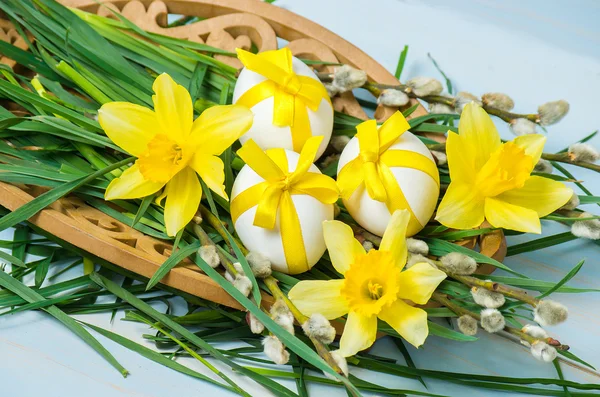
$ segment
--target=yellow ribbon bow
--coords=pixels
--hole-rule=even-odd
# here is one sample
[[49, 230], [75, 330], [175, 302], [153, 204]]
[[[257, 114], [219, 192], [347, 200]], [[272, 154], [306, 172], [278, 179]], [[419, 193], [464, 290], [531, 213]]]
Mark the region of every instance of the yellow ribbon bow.
[[268, 79], [251, 88], [242, 95], [236, 103], [251, 108], [268, 97], [274, 97], [273, 116], [273, 124], [280, 127], [290, 126], [294, 151], [300, 152], [304, 144], [312, 136], [307, 108], [316, 112], [323, 98], [331, 104], [330, 98], [325, 88], [319, 81], [307, 76], [296, 75], [293, 70], [292, 59], [292, 52], [286, 47], [279, 50], [268, 51], [256, 54], [240, 49], [236, 49], [239, 59], [246, 68], [259, 74]]
[[428, 174], [439, 185], [439, 173], [436, 165], [431, 159], [415, 151], [388, 149], [411, 127], [401, 112], [395, 112], [378, 130], [376, 120], [369, 120], [357, 125], [357, 136], [359, 143], [359, 155], [343, 167], [339, 173], [337, 181], [341, 196], [345, 200], [349, 199], [358, 187], [364, 183], [370, 197], [377, 201], [385, 203], [390, 213], [400, 209], [408, 209], [411, 215], [407, 234], [412, 235], [423, 227], [415, 216], [402, 191], [390, 167], [402, 167], [416, 169]]
[[241, 214], [253, 207], [257, 206], [253, 225], [272, 230], [276, 225], [278, 210], [280, 215], [280, 227], [284, 252], [290, 274], [300, 273], [309, 269], [300, 222], [291, 195], [310, 195], [325, 204], [334, 204], [340, 195], [337, 186], [333, 179], [325, 175], [309, 171], [323, 137], [317, 135], [307, 140], [294, 171], [289, 172], [287, 156], [284, 149], [271, 149], [265, 152], [251, 139], [247, 141], [237, 153], [264, 181], [245, 190], [233, 199], [230, 206], [231, 214], [234, 224]]

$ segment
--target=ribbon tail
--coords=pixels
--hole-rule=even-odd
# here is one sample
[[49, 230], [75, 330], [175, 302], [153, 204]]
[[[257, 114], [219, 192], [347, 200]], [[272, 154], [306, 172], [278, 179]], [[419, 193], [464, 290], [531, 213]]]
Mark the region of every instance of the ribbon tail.
[[256, 226], [268, 229], [273, 229], [276, 224], [277, 212], [282, 194], [281, 187], [276, 184], [271, 184], [264, 192], [258, 204], [253, 224]]
[[297, 213], [289, 191], [285, 191], [282, 195], [281, 200], [280, 225], [282, 239], [282, 243], [288, 269], [290, 274], [297, 274], [309, 270], [308, 261], [306, 255], [306, 251], [299, 218]]
[[368, 193], [371, 198], [377, 201], [386, 202], [388, 196], [385, 188], [379, 176], [376, 163], [372, 162], [364, 162], [365, 181], [365, 185]]

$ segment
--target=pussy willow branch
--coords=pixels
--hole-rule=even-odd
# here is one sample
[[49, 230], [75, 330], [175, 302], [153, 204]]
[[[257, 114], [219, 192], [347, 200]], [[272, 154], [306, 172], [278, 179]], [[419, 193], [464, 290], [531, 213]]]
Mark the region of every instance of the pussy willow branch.
[[[277, 300], [282, 300], [290, 310], [297, 322], [301, 325], [308, 321], [308, 317], [302, 314], [298, 309], [281, 290], [278, 285], [278, 280], [271, 276], [269, 276], [263, 280], [273, 297]], [[340, 374], [344, 374], [331, 355], [326, 345], [313, 337], [308, 336], [315, 347], [317, 352], [327, 363], [333, 370]]]
[[[428, 103], [437, 103], [446, 105], [451, 107], [455, 106], [455, 98], [440, 95], [418, 96], [415, 94], [411, 87], [400, 83], [397, 85], [390, 85], [367, 82], [360, 88], [363, 88], [370, 92], [374, 97], [380, 97], [382, 90], [389, 89], [399, 90], [403, 92], [411, 98], [423, 100]], [[524, 118], [536, 123], [540, 123], [539, 115], [535, 114], [519, 114], [506, 111], [483, 104], [482, 106], [487, 113], [498, 117], [507, 122], [520, 118]], [[318, 73], [319, 79], [323, 82], [333, 82], [333, 74], [329, 73]]]
[[[451, 299], [448, 295], [438, 292], [434, 292], [432, 296], [432, 300], [436, 301], [449, 309], [459, 316], [468, 315], [479, 321], [481, 320], [481, 316], [477, 313], [471, 311], [451, 301]], [[530, 344], [540, 341], [544, 342], [554, 347], [559, 350], [568, 350], [570, 346], [561, 344], [558, 340], [550, 337], [543, 339], [536, 338], [516, 328], [508, 326], [505, 326], [503, 331], [516, 336]]]
[[[193, 229], [195, 233], [201, 242], [202, 246], [211, 245], [217, 247], [215, 243], [211, 240], [207, 233], [197, 224], [193, 224]], [[235, 277], [238, 272], [230, 259], [228, 258], [217, 248], [216, 250], [219, 257], [221, 263], [230, 274]]]
[[[542, 153], [541, 158], [550, 161], [554, 161], [573, 165], [592, 170], [600, 173], [600, 165], [588, 162], [577, 161], [573, 161], [566, 152], [564, 153], [559, 153], [555, 154], [549, 153]], [[431, 150], [445, 152], [446, 150], [446, 143], [439, 143], [437, 144], [427, 144], [426, 146]]]
[[534, 307], [539, 304], [539, 300], [529, 294], [524, 290], [510, 287], [496, 282], [483, 280], [475, 277], [454, 274], [448, 271], [440, 261], [433, 260], [437, 267], [448, 274], [448, 276], [468, 286], [482, 288], [486, 289], [490, 291], [497, 292], [507, 297], [519, 300], [519, 301], [524, 302]]

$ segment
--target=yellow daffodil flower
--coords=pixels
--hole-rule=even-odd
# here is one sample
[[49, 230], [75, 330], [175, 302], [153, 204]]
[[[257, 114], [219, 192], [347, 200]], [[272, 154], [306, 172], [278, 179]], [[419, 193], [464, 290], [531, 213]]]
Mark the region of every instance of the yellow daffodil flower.
[[306, 315], [320, 313], [330, 320], [348, 314], [344, 330], [340, 342], [340, 352], [346, 357], [372, 346], [376, 338], [378, 318], [386, 322], [406, 340], [417, 347], [423, 344], [428, 335], [427, 313], [422, 309], [414, 307], [403, 300], [409, 300], [417, 304], [426, 304], [441, 281], [445, 279], [446, 274], [426, 263], [419, 263], [402, 272], [407, 260], [406, 231], [410, 216], [408, 210], [396, 210], [393, 215], [386, 229], [378, 251], [373, 249], [366, 253], [362, 245], [354, 237], [352, 229], [347, 225], [339, 221], [324, 221], [323, 226], [326, 245], [333, 265], [338, 272], [344, 275], [344, 279], [335, 280], [307, 280], [298, 282], [289, 292], [289, 297], [302, 313]]
[[481, 107], [473, 102], [464, 107], [459, 123], [459, 134], [449, 131], [446, 147], [451, 183], [438, 208], [436, 219], [445, 226], [457, 229], [467, 229], [479, 227], [485, 219], [493, 226], [525, 232], [541, 233], [540, 217], [547, 215], [563, 205], [572, 197], [573, 191], [562, 183], [543, 177], [530, 175], [541, 156], [546, 138], [539, 134], [523, 135], [505, 143], [501, 142], [500, 137], [490, 117]]
[[224, 188], [224, 164], [218, 156], [251, 127], [253, 118], [252, 112], [245, 107], [237, 105], [211, 107], [204, 111], [194, 122], [192, 101], [189, 93], [183, 86], [176, 84], [168, 74], [161, 74], [153, 84], [153, 96], [154, 110], [128, 102], [113, 102], [103, 105], [98, 113], [98, 121], [110, 139], [121, 148], [137, 158], [134, 164], [110, 183], [105, 193], [105, 200], [141, 198], [155, 193], [165, 187], [158, 200], [162, 201], [166, 197], [164, 213], [167, 234], [172, 237], [192, 219], [198, 208], [203, 193], [198, 174], [209, 189], [227, 200]]

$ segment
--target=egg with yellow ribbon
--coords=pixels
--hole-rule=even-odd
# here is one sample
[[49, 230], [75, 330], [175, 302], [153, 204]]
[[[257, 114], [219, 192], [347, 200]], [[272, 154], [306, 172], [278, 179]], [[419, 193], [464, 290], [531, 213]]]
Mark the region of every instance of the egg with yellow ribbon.
[[240, 171], [234, 182], [231, 195], [230, 210], [235, 229], [241, 241], [248, 249], [262, 254], [270, 260], [274, 269], [289, 274], [297, 274], [309, 270], [321, 257], [326, 249], [321, 222], [328, 220], [332, 220], [334, 216], [334, 204], [340, 196], [335, 180], [321, 173], [313, 163], [323, 138], [313, 137], [307, 140], [300, 154], [281, 148], [268, 149], [265, 153], [251, 138], [236, 152], [246, 164]]
[[338, 166], [337, 182], [345, 206], [356, 222], [371, 233], [382, 236], [394, 211], [405, 209], [410, 212], [410, 219], [407, 230], [407, 235], [413, 235], [419, 232], [431, 218], [435, 209], [439, 194], [439, 173], [435, 162], [429, 150], [416, 136], [409, 132], [409, 123], [400, 112], [396, 112], [379, 128], [375, 120], [369, 120], [357, 125], [357, 135], [351, 139], [341, 154]]
[[310, 136], [322, 136], [323, 139], [317, 151], [316, 158], [320, 157], [326, 148], [331, 136], [333, 125], [333, 107], [329, 96], [325, 88], [313, 71], [304, 62], [293, 56], [288, 47], [282, 49], [255, 54], [239, 49], [237, 51], [238, 57], [244, 66], [238, 77], [233, 94], [233, 103], [246, 106], [254, 113], [253, 126], [239, 139], [243, 144], [249, 139], [254, 140], [262, 149], [281, 148], [292, 150], [299, 153]]

